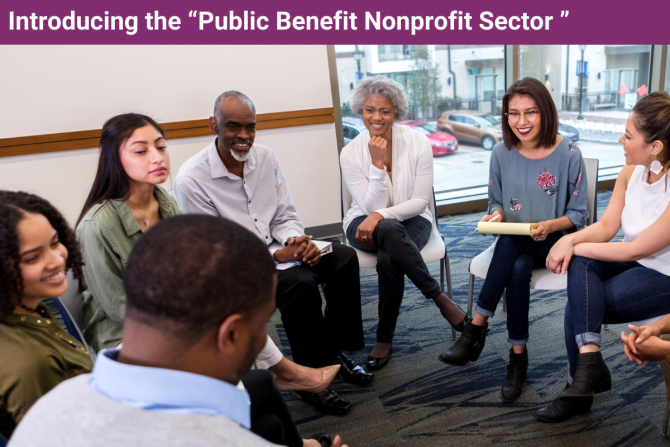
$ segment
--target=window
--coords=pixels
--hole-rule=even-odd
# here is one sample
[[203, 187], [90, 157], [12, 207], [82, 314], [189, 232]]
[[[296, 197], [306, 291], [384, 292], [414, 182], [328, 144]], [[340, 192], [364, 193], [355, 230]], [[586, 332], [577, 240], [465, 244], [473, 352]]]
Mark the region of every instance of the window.
[[[617, 141], [624, 132], [627, 119], [634, 104], [648, 92], [650, 80], [651, 45], [563, 45], [559, 46], [519, 46], [519, 72], [521, 78], [528, 76], [541, 80], [550, 91], [559, 114], [559, 134], [576, 139], [584, 157], [599, 159], [599, 179], [615, 178], [626, 161]], [[582, 60], [586, 69], [582, 70]]]
[[[427, 134], [428, 138], [439, 132], [451, 133], [451, 136], [433, 136], [434, 186], [438, 203], [457, 201], [487, 193], [491, 140], [484, 141], [484, 131], [499, 125], [501, 102], [505, 89], [505, 51], [503, 45], [357, 45], [364, 55], [359, 64], [353, 59], [354, 45], [336, 45], [335, 50], [342, 115], [348, 120], [354, 119], [350, 107], [351, 98], [357, 83], [357, 72], [367, 77], [381, 75], [399, 82], [407, 92], [410, 102], [409, 115], [398, 119], [399, 123], [410, 126], [415, 130]], [[493, 144], [501, 139], [502, 134], [496, 134]], [[355, 137], [350, 129], [348, 138]], [[470, 129], [461, 132], [457, 129]], [[360, 130], [364, 131], [361, 121]]]

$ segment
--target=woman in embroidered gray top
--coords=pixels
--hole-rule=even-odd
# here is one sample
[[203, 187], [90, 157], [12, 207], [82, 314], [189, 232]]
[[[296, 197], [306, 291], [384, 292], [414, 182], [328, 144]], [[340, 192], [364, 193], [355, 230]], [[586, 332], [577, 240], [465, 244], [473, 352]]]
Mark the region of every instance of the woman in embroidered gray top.
[[552, 98], [544, 85], [536, 79], [525, 78], [514, 83], [503, 97], [503, 140], [493, 148], [490, 165], [488, 214], [481, 221], [487, 221], [498, 216], [500, 220], [508, 222], [531, 222], [535, 231], [532, 236], [501, 235], [497, 241], [491, 263], [477, 303], [476, 314], [454, 346], [439, 356], [441, 361], [449, 364], [461, 366], [477, 359], [482, 351], [488, 329], [487, 319], [493, 316], [503, 291], [507, 290], [507, 312], [508, 340], [512, 345], [508, 370], [501, 392], [504, 403], [512, 402], [520, 396], [526, 375], [528, 363], [526, 344], [528, 337], [528, 320], [530, 296], [530, 280], [534, 266], [543, 266], [551, 248], [563, 234], [584, 228], [587, 216], [587, 189], [585, 168], [580, 150], [573, 142], [558, 135], [558, 117]]

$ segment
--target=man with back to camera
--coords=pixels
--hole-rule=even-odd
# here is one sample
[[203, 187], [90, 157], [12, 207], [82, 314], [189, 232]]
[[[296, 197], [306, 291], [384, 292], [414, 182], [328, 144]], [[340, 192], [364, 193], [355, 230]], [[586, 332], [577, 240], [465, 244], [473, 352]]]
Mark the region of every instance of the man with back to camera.
[[[374, 377], [341, 351], [357, 351], [364, 347], [362, 323], [358, 258], [353, 249], [337, 244], [333, 244], [333, 252], [321, 258], [319, 249], [304, 232], [304, 227], [298, 218], [287, 183], [271, 150], [264, 145], [254, 144], [256, 125], [255, 107], [247, 96], [237, 91], [227, 91], [219, 96], [215, 102], [214, 115], [209, 119], [210, 131], [218, 137], [210, 145], [187, 161], [179, 170], [174, 187], [179, 207], [183, 213], [195, 213], [222, 216], [238, 223], [255, 234], [269, 246], [275, 240], [285, 247], [272, 252], [276, 262], [301, 261], [302, 265], [278, 272], [277, 303], [291, 348], [294, 361], [299, 364], [317, 368], [337, 363], [341, 365], [340, 376], [348, 382], [361, 385], [370, 383]], [[349, 410], [350, 403], [328, 388], [320, 394], [298, 393], [300, 398], [319, 412], [330, 414], [343, 414]], [[319, 283], [325, 283], [326, 308], [325, 317], [321, 310], [322, 300], [318, 287]]]
[[[266, 370], [248, 371], [266, 339], [266, 325], [275, 308], [276, 270], [264, 245], [252, 234], [233, 222], [209, 216], [177, 216], [160, 222], [138, 241], [128, 261], [124, 285], [127, 295], [123, 347], [99, 353], [93, 372], [64, 382], [37, 402], [23, 419], [10, 440], [12, 446], [43, 446], [46, 438], [50, 446], [84, 447], [93, 445], [101, 447], [168, 446], [229, 446], [260, 447], [273, 445], [251, 432], [258, 416], [254, 414], [255, 392], [271, 389], [262, 396], [267, 410], [280, 410], [263, 414], [262, 423], [272, 422], [266, 416], [276, 416], [278, 424], [285, 417], [291, 419], [287, 407]], [[303, 440], [304, 446], [332, 444], [322, 434], [319, 440]], [[243, 377], [249, 391], [235, 387]], [[340, 441], [337, 436], [331, 446], [339, 447]], [[272, 440], [283, 443], [283, 435]]]

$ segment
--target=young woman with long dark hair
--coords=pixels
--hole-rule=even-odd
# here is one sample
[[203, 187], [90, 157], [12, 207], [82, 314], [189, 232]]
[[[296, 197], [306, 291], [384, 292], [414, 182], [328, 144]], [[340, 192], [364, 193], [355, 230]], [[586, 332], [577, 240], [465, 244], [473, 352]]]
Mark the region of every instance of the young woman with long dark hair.
[[[537, 419], [548, 422], [557, 422], [590, 410], [594, 394], [611, 390], [611, 376], [600, 351], [602, 324], [615, 324], [643, 320], [670, 313], [670, 234], [667, 229], [670, 225], [670, 191], [667, 177], [670, 166], [670, 95], [665, 92], [654, 92], [638, 101], [627, 121], [625, 134], [618, 140], [623, 146], [626, 164], [618, 176], [611, 199], [604, 214], [597, 223], [580, 232], [564, 236], [552, 248], [546, 260], [547, 268], [556, 273], [568, 274], [568, 301], [565, 311], [565, 337], [569, 366], [568, 384], [556, 399], [536, 412]], [[643, 328], [645, 335], [631, 344], [633, 349], [650, 335], [660, 335], [663, 322]], [[609, 242], [621, 228], [625, 239], [621, 242]]]

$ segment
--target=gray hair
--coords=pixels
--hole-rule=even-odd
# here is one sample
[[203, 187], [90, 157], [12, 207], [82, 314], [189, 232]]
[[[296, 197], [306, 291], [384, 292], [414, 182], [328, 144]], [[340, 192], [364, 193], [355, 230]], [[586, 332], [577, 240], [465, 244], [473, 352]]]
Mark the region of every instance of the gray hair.
[[400, 83], [381, 75], [372, 77], [364, 78], [354, 92], [351, 101], [351, 110], [357, 115], [361, 117], [365, 100], [372, 95], [378, 95], [383, 96], [391, 101], [399, 118], [401, 118], [407, 114], [409, 109], [408, 97]]
[[214, 107], [213, 116], [219, 121], [223, 120], [221, 104], [224, 100], [228, 98], [232, 98], [240, 103], [249, 105], [251, 109], [255, 111], [255, 107], [252, 101], [244, 94], [238, 91], [232, 90], [225, 92], [218, 96], [215, 102]]

